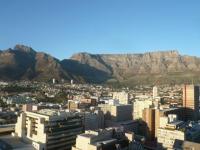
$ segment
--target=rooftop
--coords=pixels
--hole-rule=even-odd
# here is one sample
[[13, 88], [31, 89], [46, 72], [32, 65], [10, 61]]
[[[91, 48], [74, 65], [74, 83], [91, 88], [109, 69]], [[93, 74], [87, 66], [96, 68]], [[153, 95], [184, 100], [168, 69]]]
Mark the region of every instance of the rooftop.
[[11, 136], [12, 135], [3, 135], [1, 136], [0, 137], [0, 149], [3, 148], [1, 149], [6, 149], [21, 150], [34, 150], [33, 146], [32, 145], [28, 143], [22, 142], [19, 138]]
[[58, 116], [59, 115], [59, 111], [54, 109], [42, 109], [37, 112], [38, 113], [43, 115], [52, 116]]

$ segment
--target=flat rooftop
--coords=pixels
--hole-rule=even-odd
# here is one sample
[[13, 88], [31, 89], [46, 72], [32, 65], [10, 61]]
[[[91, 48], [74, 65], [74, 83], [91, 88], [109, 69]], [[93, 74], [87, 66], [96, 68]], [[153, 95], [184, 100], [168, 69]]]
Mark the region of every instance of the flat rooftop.
[[10, 135], [0, 135], [0, 149], [2, 150], [6, 149], [5, 150], [13, 149], [14, 150], [34, 150], [34, 149], [31, 143], [26, 143], [22, 141], [21, 140], [20, 138], [16, 137], [14, 137], [9, 134]]
[[59, 115], [59, 111], [54, 109], [42, 109], [36, 112], [36, 113], [49, 116], [58, 116]]

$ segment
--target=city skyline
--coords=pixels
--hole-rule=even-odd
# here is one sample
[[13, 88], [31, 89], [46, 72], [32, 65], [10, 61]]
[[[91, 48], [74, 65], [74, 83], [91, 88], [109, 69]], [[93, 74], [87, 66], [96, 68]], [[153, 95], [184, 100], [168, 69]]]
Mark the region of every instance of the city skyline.
[[22, 1], [0, 1], [0, 12], [1, 23], [0, 34], [0, 40], [1, 44], [0, 49], [3, 50], [12, 47], [16, 44], [22, 44], [33, 47], [36, 50], [43, 51], [52, 55], [59, 59], [69, 58], [72, 54], [80, 52], [85, 52], [97, 54], [106, 53], [142, 53], [157, 50], [155, 51], [170, 50], [178, 50], [181, 54], [185, 54], [193, 56], [200, 56], [200, 52], [197, 51], [200, 49], [199, 42], [200, 29], [198, 28], [200, 15], [198, 7], [200, 3], [197, 1], [190, 2], [184, 1], [172, 1], [162, 2], [155, 0], [150, 2], [140, 1], [126, 1], [126, 3], [117, 1], [66, 1], [30, 1], [20, 0]]

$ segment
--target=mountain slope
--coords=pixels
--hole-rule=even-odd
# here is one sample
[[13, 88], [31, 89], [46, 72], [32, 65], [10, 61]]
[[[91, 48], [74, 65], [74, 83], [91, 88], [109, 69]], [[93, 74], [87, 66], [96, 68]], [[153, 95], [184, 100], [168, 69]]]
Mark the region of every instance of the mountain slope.
[[59, 79], [63, 77], [64, 78], [68, 79], [69, 77], [68, 73], [62, 69], [61, 64], [60, 66], [60, 61], [53, 57], [47, 54], [41, 52], [37, 52], [35, 51], [30, 47], [29, 47], [22, 45], [16, 45], [14, 49], [10, 49], [3, 51], [0, 52], [0, 79], [5, 80], [33, 80], [31, 79], [40, 80], [49, 80], [53, 78]]
[[126, 83], [154, 83], [159, 82], [166, 83], [173, 82], [177, 83], [189, 82], [193, 80], [200, 81], [200, 79], [198, 75], [200, 71], [200, 58], [189, 56], [184, 56], [180, 55], [177, 51], [166, 51], [162, 52], [153, 52], [141, 54], [104, 54], [96, 55], [85, 53], [80, 53], [76, 54], [71, 57], [72, 60], [78, 61], [83, 64], [86, 64], [93, 67], [98, 69], [104, 71], [118, 81]]
[[81, 53], [75, 54], [69, 59], [65, 59], [61, 61], [53, 57], [48, 54], [41, 52], [37, 52], [30, 47], [22, 45], [16, 45], [13, 49], [9, 49], [0, 51], [0, 80], [43, 80], [47, 81], [55, 78], [59, 80], [64, 79], [68, 81], [72, 79], [79, 83], [114, 83], [112, 82], [128, 85], [141, 84], [176, 83], [182, 83], [194, 81], [200, 83], [200, 58], [191, 56], [184, 56], [180, 55], [177, 51], [172, 51], [152, 52], [141, 54], [97, 54]]

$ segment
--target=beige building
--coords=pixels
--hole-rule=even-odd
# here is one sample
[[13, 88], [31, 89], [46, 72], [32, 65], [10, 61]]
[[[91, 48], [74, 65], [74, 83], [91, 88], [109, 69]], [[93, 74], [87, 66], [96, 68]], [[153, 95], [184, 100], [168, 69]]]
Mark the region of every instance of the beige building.
[[153, 103], [152, 100], [148, 99], [143, 99], [141, 100], [137, 99], [133, 104], [133, 118], [134, 120], [139, 119], [141, 119], [143, 116], [142, 117], [143, 111], [145, 108], [150, 108], [150, 105], [151, 107]]
[[132, 105], [128, 104], [129, 105], [118, 104], [114, 105], [106, 104], [101, 104], [97, 106], [101, 108], [99, 109], [102, 110], [105, 116], [105, 120], [119, 121], [123, 121], [132, 120]]
[[[174, 149], [175, 146], [177, 141], [182, 141], [186, 140], [186, 136], [184, 130], [179, 129], [178, 127], [182, 125], [185, 122], [181, 121], [178, 121], [176, 117], [176, 115], [168, 115], [168, 117], [165, 117], [168, 119], [165, 125], [163, 124], [161, 124], [159, 128], [157, 130], [157, 137], [158, 149], [166, 149], [170, 150]], [[165, 118], [160, 118], [163, 119]]]
[[[160, 124], [160, 126], [157, 130], [157, 139], [158, 147], [156, 148], [163, 150], [161, 149], [175, 150], [173, 149], [180, 150], [189, 150], [187, 149], [194, 150], [198, 150], [199, 148], [199, 144], [194, 142], [198, 142], [200, 138], [200, 126], [198, 123], [192, 122], [185, 122], [177, 120], [177, 115], [171, 114], [167, 116], [169, 117], [163, 117], [159, 118], [162, 119], [159, 121], [164, 121], [165, 119], [165, 123]], [[166, 121], [167, 118], [167, 123]]]
[[78, 135], [76, 139], [76, 145], [71, 149], [74, 150], [118, 150], [116, 149], [123, 150], [140, 150], [144, 149], [140, 146], [142, 145], [134, 145], [133, 143], [134, 138], [134, 134], [132, 132], [128, 133], [123, 133], [125, 132], [117, 128], [107, 128], [103, 130], [89, 131], [85, 131], [85, 133]]
[[178, 144], [175, 144], [175, 148], [178, 150], [199, 150], [200, 146], [200, 143], [197, 143], [189, 141], [183, 141], [180, 143], [179, 141]]
[[15, 133], [14, 135], [19, 137], [23, 139], [24, 140], [32, 142], [33, 147], [38, 150], [46, 150], [64, 149], [68, 149], [70, 150], [71, 148], [75, 143], [76, 136], [81, 133], [82, 133], [83, 129], [82, 117], [75, 113], [65, 112], [67, 111], [60, 111], [47, 109], [43, 109], [37, 112], [22, 112], [18, 118], [15, 128]]
[[198, 120], [199, 114], [199, 101], [200, 91], [200, 87], [195, 85], [184, 85], [183, 88], [183, 106], [185, 110], [184, 115], [186, 116], [186, 120]]
[[156, 120], [155, 121], [156, 115], [156, 109], [149, 108], [145, 108], [143, 111], [143, 119], [146, 123], [147, 127], [146, 133], [148, 134], [146, 136], [148, 140], [153, 140], [155, 138]]
[[113, 99], [118, 100], [119, 100], [120, 105], [121, 104], [126, 104], [124, 105], [129, 104], [129, 93], [128, 93], [124, 91], [120, 92], [113, 92]]
[[169, 150], [172, 150], [174, 147], [176, 140], [179, 140], [184, 141], [185, 139], [185, 133], [183, 131], [175, 130], [164, 128], [160, 128], [159, 127], [158, 132], [157, 142], [160, 144], [159, 149], [166, 148]]
[[159, 87], [155, 86], [153, 88], [153, 98], [159, 97], [158, 96], [158, 88]]

